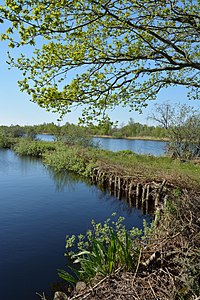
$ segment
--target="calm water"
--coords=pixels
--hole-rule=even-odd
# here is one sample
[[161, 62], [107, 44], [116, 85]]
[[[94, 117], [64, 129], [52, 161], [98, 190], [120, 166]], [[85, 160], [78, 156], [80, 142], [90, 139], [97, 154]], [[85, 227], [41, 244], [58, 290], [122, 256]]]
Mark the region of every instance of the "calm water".
[[[148, 154], [156, 156], [160, 156], [165, 155], [165, 150], [167, 143], [162, 141], [139, 140], [116, 139], [108, 138], [107, 138], [93, 138], [95, 142], [99, 143], [101, 148], [113, 151], [128, 150], [130, 150], [136, 153], [141, 154]], [[52, 135], [38, 135], [38, 139], [39, 138], [43, 140], [50, 141], [54, 140]]]
[[97, 221], [103, 221], [114, 212], [127, 218], [126, 223], [128, 227], [136, 226], [141, 228], [143, 217], [140, 211], [129, 208], [128, 204], [104, 193], [95, 187], [88, 185], [80, 179], [75, 179], [67, 173], [65, 176], [57, 177], [46, 169], [39, 160], [27, 158], [21, 158], [17, 156], [10, 150], [0, 150], [0, 261], [0, 299], [5, 300], [29, 300], [40, 299], [35, 293], [40, 293], [44, 292], [49, 293], [51, 284], [57, 280], [57, 268], [64, 268], [66, 262], [64, 257], [65, 247], [65, 238], [66, 234], [72, 234], [83, 233], [88, 229], [93, 218]]
[[165, 152], [166, 142], [160, 141], [140, 140], [117, 139], [108, 138], [94, 138], [94, 141], [99, 142], [101, 147], [104, 149], [111, 150], [111, 151], [130, 150], [139, 154], [148, 154], [156, 156], [160, 156], [165, 154]]

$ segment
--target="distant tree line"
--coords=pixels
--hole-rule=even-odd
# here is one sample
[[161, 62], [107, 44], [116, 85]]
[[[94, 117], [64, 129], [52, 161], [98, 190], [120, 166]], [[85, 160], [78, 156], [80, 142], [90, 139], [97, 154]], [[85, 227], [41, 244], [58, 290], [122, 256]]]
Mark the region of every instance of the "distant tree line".
[[200, 158], [200, 115], [199, 111], [187, 105], [179, 105], [171, 106], [167, 103], [164, 104], [156, 106], [151, 118], [157, 126], [150, 126], [136, 122], [131, 117], [126, 125], [117, 126], [117, 124], [112, 123], [109, 118], [105, 118], [97, 125], [89, 124], [91, 125], [84, 126], [67, 123], [61, 126], [53, 123], [46, 123], [30, 126], [21, 126], [17, 125], [5, 126], [0, 126], [0, 147], [6, 148], [10, 146], [10, 143], [13, 143], [13, 139], [23, 137], [30, 139], [36, 139], [38, 134], [52, 134], [56, 140], [68, 145], [80, 145], [86, 147], [94, 146], [93, 136], [109, 136], [115, 138], [131, 138], [164, 139], [168, 139], [169, 142], [167, 146], [168, 153], [171, 157], [185, 159]]
[[106, 119], [101, 122], [99, 126], [91, 126], [88, 128], [91, 134], [94, 135], [104, 135], [111, 136], [117, 138], [138, 137], [146, 137], [160, 139], [167, 138], [167, 133], [165, 129], [161, 126], [150, 126], [136, 122], [131, 118], [130, 118], [127, 124], [122, 124], [118, 126], [109, 121], [109, 119]]
[[149, 137], [161, 139], [166, 138], [167, 134], [166, 129], [159, 126], [149, 126], [145, 124], [135, 123], [131, 117], [127, 124], [119, 126], [113, 123], [108, 119], [103, 120], [99, 125], [93, 125], [83, 126], [67, 123], [61, 126], [53, 123], [45, 123], [37, 125], [23, 126], [16, 125], [4, 126], [0, 126], [0, 132], [3, 132], [14, 137], [21, 137], [25, 135], [28, 137], [34, 137], [38, 134], [50, 134], [55, 135], [56, 138], [62, 136], [66, 134], [70, 134], [73, 132], [80, 136], [81, 132], [84, 135], [110, 136], [115, 138], [138, 137]]

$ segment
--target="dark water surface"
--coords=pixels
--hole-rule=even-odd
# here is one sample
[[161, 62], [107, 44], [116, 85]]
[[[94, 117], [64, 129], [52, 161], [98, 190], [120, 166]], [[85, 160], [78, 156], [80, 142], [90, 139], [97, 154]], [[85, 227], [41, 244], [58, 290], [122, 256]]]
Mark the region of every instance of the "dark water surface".
[[126, 223], [128, 227], [136, 226], [142, 228], [143, 217], [140, 211], [135, 209], [130, 208], [126, 202], [118, 200], [111, 196], [101, 191], [96, 186], [91, 186], [80, 179], [74, 178], [68, 174], [63, 177], [57, 177], [46, 169], [39, 159], [21, 158], [16, 155], [10, 150], [0, 150], [0, 299], [5, 300], [29, 300], [40, 299], [35, 293], [40, 293], [44, 292], [49, 293], [51, 284], [57, 280], [57, 268], [64, 268], [66, 261], [64, 257], [65, 247], [65, 236], [73, 234], [83, 233], [89, 228], [91, 220], [102, 221], [111, 216], [112, 212], [116, 212], [126, 218]]
[[[107, 138], [106, 138], [92, 138], [95, 142], [99, 143], [101, 148], [106, 149], [111, 151], [130, 150], [136, 153], [141, 154], [148, 154], [156, 156], [161, 156], [165, 155], [165, 151], [167, 143], [163, 141], [140, 140], [119, 139]], [[49, 141], [53, 141], [55, 136], [51, 135], [38, 135], [38, 138], [44, 140]]]

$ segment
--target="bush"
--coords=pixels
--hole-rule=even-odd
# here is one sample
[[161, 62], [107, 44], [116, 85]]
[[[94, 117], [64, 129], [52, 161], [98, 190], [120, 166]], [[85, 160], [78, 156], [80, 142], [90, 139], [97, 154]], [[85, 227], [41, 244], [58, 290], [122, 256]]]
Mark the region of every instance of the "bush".
[[200, 157], [200, 116], [199, 111], [190, 106], [178, 104], [171, 106], [167, 103], [162, 104], [164, 105], [156, 105], [156, 113], [152, 115], [152, 119], [157, 122], [165, 128], [167, 134], [170, 141], [167, 146], [167, 151], [173, 158], [190, 159], [195, 159]]
[[8, 148], [11, 148], [15, 143], [16, 141], [17, 140], [4, 132], [0, 132], [0, 148], [10, 149]]
[[28, 139], [23, 138], [25, 139], [20, 139], [18, 143], [15, 145], [14, 150], [15, 151], [20, 155], [31, 156], [40, 157], [45, 154], [45, 153], [50, 151], [51, 152], [55, 150], [55, 145], [53, 142], [37, 141], [33, 141], [27, 138]]
[[51, 168], [56, 172], [67, 171], [71, 171], [83, 176], [88, 177], [90, 176], [91, 172], [95, 165], [91, 157], [89, 161], [83, 151], [82, 153], [81, 148], [73, 146], [74, 147], [68, 147], [58, 146], [57, 151], [56, 151], [52, 153], [45, 153], [44, 157], [44, 164]]

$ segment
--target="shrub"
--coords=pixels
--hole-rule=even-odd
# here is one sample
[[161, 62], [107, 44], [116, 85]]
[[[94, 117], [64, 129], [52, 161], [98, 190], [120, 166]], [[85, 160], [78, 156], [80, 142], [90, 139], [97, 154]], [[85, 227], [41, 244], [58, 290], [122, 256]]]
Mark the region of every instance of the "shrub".
[[15, 140], [17, 139], [14, 138], [2, 131], [1, 133], [0, 131], [0, 148], [3, 148], [8, 149], [12, 147], [15, 143]]
[[41, 157], [45, 153], [50, 151], [50, 152], [55, 150], [55, 144], [51, 142], [39, 141], [33, 141], [29, 139], [23, 138], [25, 139], [20, 139], [18, 143], [15, 145], [14, 150], [20, 155], [33, 156], [37, 157]]
[[81, 148], [73, 146], [74, 147], [68, 147], [58, 146], [56, 151], [52, 153], [45, 153], [44, 158], [44, 164], [51, 168], [56, 172], [67, 171], [71, 171], [83, 176], [88, 177], [90, 176], [91, 172], [95, 165], [93, 160], [92, 158], [89, 160], [81, 149]]

